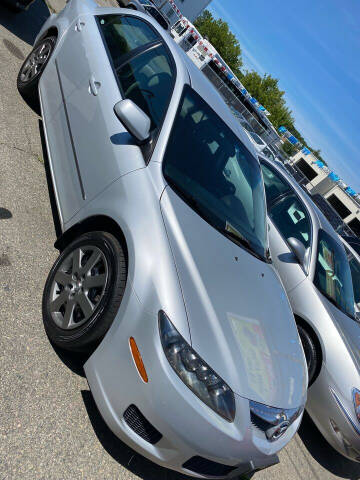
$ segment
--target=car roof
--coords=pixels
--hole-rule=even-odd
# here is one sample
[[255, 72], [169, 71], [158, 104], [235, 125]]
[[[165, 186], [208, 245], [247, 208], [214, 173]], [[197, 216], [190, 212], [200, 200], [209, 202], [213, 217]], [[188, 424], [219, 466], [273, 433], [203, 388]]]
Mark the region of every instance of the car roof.
[[292, 176], [288, 173], [280, 166], [275, 162], [271, 160], [260, 154], [259, 153], [259, 157], [262, 163], [267, 163], [283, 177], [290, 183], [292, 188], [300, 198], [307, 208], [312, 218], [313, 223], [318, 229], [320, 228], [326, 231], [330, 235], [338, 242], [338, 235], [333, 228], [330, 223], [325, 216], [316, 205], [311, 198], [310, 194], [305, 192]]

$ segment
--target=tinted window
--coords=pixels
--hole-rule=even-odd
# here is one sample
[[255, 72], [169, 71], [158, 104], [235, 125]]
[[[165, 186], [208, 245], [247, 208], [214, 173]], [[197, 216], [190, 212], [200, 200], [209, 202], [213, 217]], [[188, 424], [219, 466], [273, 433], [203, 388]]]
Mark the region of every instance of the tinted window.
[[263, 175], [264, 182], [267, 202], [269, 208], [272, 204], [275, 201], [285, 194], [291, 191], [289, 184], [285, 181], [270, 168], [266, 164], [261, 163], [261, 167]]
[[355, 302], [358, 306], [359, 310], [360, 308], [360, 263], [353, 257], [350, 261], [350, 266], [353, 284]]
[[131, 59], [127, 63], [117, 70], [118, 79], [122, 88], [124, 97], [133, 101], [150, 117], [152, 130], [156, 129], [161, 123], [169, 102], [173, 87], [174, 80], [172, 70], [168, 56], [164, 46], [160, 45]]
[[121, 60], [124, 54], [126, 54], [139, 47], [145, 46], [147, 44], [159, 40], [158, 34], [147, 24], [143, 21], [130, 16], [110, 15], [98, 16], [98, 23], [103, 34], [104, 39], [116, 69], [121, 64]]
[[314, 280], [314, 284], [320, 291], [324, 295], [343, 312], [353, 317], [355, 313], [354, 308], [354, 298], [352, 281], [349, 263], [344, 249], [329, 235], [320, 229], [319, 233], [318, 248], [316, 270]]
[[269, 215], [284, 238], [287, 239], [293, 237], [301, 241], [306, 248], [310, 247], [311, 243], [311, 223], [307, 212], [303, 205], [295, 195], [291, 194], [275, 203], [269, 210]]
[[168, 182], [183, 199], [209, 223], [226, 235], [229, 232], [237, 237], [240, 243], [247, 241], [249, 248], [264, 259], [267, 246], [266, 241], [266, 222], [264, 192], [260, 169], [257, 161], [235, 135], [205, 102], [191, 88], [186, 87], [164, 158], [164, 175]]
[[183, 25], [180, 21], [178, 21], [175, 28], [175, 32], [180, 36], [186, 31], [188, 27], [186, 26], [185, 28]]
[[353, 286], [355, 301], [355, 302], [360, 310], [360, 264], [349, 249], [345, 246], [345, 248], [347, 255], [350, 267], [353, 284]]

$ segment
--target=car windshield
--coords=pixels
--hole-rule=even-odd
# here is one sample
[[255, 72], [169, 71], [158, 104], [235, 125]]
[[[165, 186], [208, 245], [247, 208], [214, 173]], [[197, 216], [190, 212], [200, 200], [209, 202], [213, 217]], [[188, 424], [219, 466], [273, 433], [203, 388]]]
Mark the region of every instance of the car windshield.
[[322, 230], [319, 233], [316, 269], [314, 280], [314, 284], [320, 291], [330, 301], [338, 308], [348, 315], [354, 318], [355, 312], [355, 305], [352, 281], [349, 263], [344, 248], [337, 243], [332, 237]]
[[265, 205], [264, 190], [259, 163], [232, 131], [197, 93], [189, 87], [185, 87], [183, 96], [165, 154], [163, 169], [165, 177], [170, 186], [200, 215], [211, 225], [236, 242], [245, 246], [254, 254], [262, 259], [266, 258], [267, 246]]

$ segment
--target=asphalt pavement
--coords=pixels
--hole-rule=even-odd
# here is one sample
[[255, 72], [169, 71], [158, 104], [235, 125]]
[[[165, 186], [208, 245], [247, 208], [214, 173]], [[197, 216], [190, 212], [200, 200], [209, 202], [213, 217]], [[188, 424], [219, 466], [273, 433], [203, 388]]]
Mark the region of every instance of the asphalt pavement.
[[[55, 235], [47, 189], [39, 132], [39, 118], [24, 103], [16, 89], [16, 76], [22, 62], [31, 49], [31, 45], [42, 24], [50, 14], [42, 0], [37, 0], [28, 11], [15, 16], [0, 5], [0, 480], [61, 479], [179, 480], [183, 477], [155, 465], [141, 457], [116, 438], [107, 428], [97, 411], [82, 370], [82, 358], [65, 356], [53, 349], [44, 332], [41, 314], [41, 301], [43, 286], [48, 272], [57, 255], [53, 246]], [[360, 479], [360, 465], [348, 461], [339, 455], [325, 442], [308, 417], [305, 417], [300, 432], [280, 455], [281, 464], [255, 475], [255, 480], [303, 480]]]

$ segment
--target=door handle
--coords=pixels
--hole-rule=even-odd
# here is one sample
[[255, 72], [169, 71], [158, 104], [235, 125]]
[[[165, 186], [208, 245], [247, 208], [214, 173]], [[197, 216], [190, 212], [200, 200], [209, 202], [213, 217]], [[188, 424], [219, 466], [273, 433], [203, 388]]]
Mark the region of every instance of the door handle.
[[75, 31], [80, 32], [85, 25], [86, 24], [79, 19], [76, 23], [75, 26]]
[[89, 80], [89, 93], [94, 94], [92, 95], [97, 96], [98, 94], [98, 90], [101, 86], [101, 83], [95, 80], [94, 76], [92, 74]]

